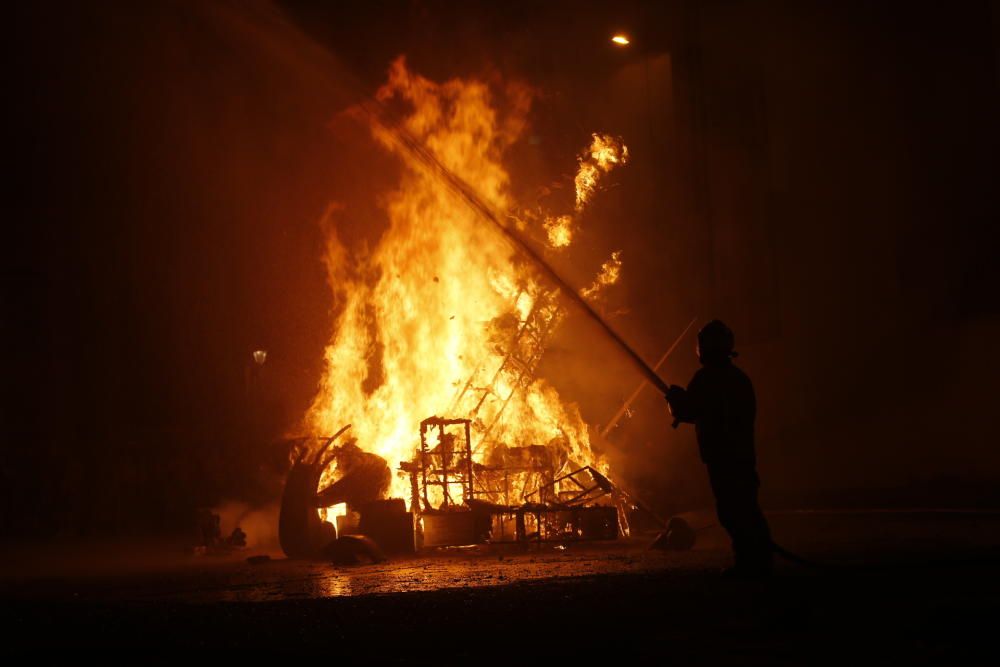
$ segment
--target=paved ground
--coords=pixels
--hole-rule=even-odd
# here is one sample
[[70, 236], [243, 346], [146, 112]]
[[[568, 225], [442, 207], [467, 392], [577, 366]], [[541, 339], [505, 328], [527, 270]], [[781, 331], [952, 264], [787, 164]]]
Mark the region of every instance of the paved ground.
[[[797, 664], [878, 660], [898, 664], [1000, 664], [996, 643], [1000, 604], [1000, 516], [980, 513], [870, 513], [781, 514], [770, 517], [776, 537], [788, 547], [836, 567], [810, 568], [783, 563], [772, 582], [721, 581], [717, 572], [727, 561], [724, 536], [715, 527], [702, 531], [695, 551], [670, 554], [647, 551], [644, 540], [514, 552], [508, 549], [454, 550], [376, 565], [349, 568], [282, 560], [252, 566], [242, 558], [161, 560], [124, 572], [122, 567], [82, 569], [59, 575], [44, 567], [7, 569], [2, 588], [9, 646], [157, 646], [162, 649], [219, 646], [362, 656], [381, 661], [435, 661], [541, 653], [582, 661], [607, 650], [620, 657], [680, 658], [685, 663]], [[709, 518], [695, 516], [692, 525], [705, 525]]]

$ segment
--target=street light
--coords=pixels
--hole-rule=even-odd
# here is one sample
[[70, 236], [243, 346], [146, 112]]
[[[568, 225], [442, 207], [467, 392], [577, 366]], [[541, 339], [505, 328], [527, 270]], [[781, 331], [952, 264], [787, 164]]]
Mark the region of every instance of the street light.
[[617, 45], [622, 46], [629, 46], [630, 42], [629, 38], [625, 34], [619, 33], [614, 35], [610, 40]]

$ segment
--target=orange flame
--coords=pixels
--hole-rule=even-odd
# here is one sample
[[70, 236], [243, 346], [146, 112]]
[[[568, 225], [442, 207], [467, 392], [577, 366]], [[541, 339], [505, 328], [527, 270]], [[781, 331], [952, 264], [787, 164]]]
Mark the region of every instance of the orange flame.
[[596, 298], [608, 287], [617, 283], [620, 277], [622, 265], [621, 256], [621, 251], [615, 251], [608, 260], [604, 262], [598, 275], [590, 286], [581, 290], [581, 295], [588, 299], [592, 300]]
[[579, 160], [580, 165], [575, 179], [576, 193], [576, 210], [581, 212], [593, 195], [601, 178], [602, 173], [607, 173], [618, 166], [625, 165], [628, 160], [628, 149], [621, 139], [594, 133], [592, 137], [591, 147], [580, 155]]
[[544, 228], [546, 232], [549, 245], [553, 248], [564, 248], [569, 246], [572, 241], [573, 233], [573, 219], [568, 214], [556, 217], [548, 217], [544, 223]]
[[[383, 127], [372, 125], [375, 141], [401, 158], [405, 165], [398, 187], [381, 198], [390, 224], [372, 251], [348, 250], [337, 237], [336, 223], [350, 224], [350, 211], [333, 205], [323, 220], [329, 230], [326, 260], [329, 282], [340, 311], [332, 338], [325, 352], [325, 368], [317, 396], [306, 416], [307, 427], [316, 435], [331, 434], [349, 421], [359, 446], [384, 458], [391, 467], [414, 458], [419, 440], [419, 423], [431, 415], [473, 418], [473, 443], [476, 461], [484, 460], [494, 445], [547, 445], [564, 465], [591, 465], [606, 472], [606, 467], [591, 450], [587, 428], [574, 404], [564, 401], [545, 379], [512, 372], [506, 356], [515, 345], [519, 357], [538, 359], [544, 346], [544, 337], [523, 337], [527, 325], [549, 332], [562, 315], [554, 294], [514, 257], [496, 233], [434, 177], [411, 162]], [[507, 112], [501, 115], [490, 87], [480, 81], [455, 79], [438, 84], [411, 72], [402, 57], [391, 66], [387, 83], [376, 93], [379, 101], [404, 103], [411, 111], [403, 118], [406, 129], [501, 212], [510, 209], [509, 176], [502, 163], [505, 150], [520, 136], [531, 101], [528, 89], [511, 84], [503, 91]], [[627, 150], [619, 141], [596, 135], [585, 163], [604, 173], [627, 159]], [[552, 247], [567, 246], [572, 237], [570, 216], [560, 216], [545, 225]], [[395, 477], [391, 495], [409, 499], [409, 480]]]

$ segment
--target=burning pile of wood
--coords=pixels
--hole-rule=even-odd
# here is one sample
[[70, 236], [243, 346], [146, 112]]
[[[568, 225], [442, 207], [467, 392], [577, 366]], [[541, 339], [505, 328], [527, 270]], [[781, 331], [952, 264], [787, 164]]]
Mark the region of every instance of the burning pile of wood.
[[[627, 532], [628, 497], [605, 476], [588, 465], [556, 477], [553, 451], [541, 445], [496, 448], [488, 464], [472, 460], [471, 419], [428, 418], [420, 424], [421, 445], [414, 460], [400, 462], [399, 471], [410, 479], [410, 512], [402, 499], [382, 499], [389, 486], [390, 469], [384, 459], [359, 449], [352, 439], [338, 446], [332, 445], [349, 426], [311, 452], [308, 441], [302, 441], [287, 480], [282, 501], [279, 534], [282, 547], [289, 557], [303, 558], [327, 556], [337, 549], [338, 537], [365, 535], [387, 554], [411, 553], [422, 547], [455, 546], [488, 543], [519, 543], [614, 539]], [[342, 459], [340, 479], [320, 489], [320, 478], [332, 459]], [[317, 510], [343, 504], [346, 510], [332, 522], [323, 520]]]
[[[333, 437], [304, 439], [298, 444], [283, 498], [280, 536], [285, 552], [293, 556], [322, 554], [337, 538], [361, 532], [375, 539], [385, 550], [412, 550], [421, 546], [611, 538], [626, 530], [623, 495], [607, 480], [607, 465], [591, 447], [589, 431], [578, 410], [536, 372], [548, 341], [564, 315], [559, 290], [533, 265], [513, 256], [508, 242], [448, 185], [456, 179], [475, 184], [477, 201], [508, 218], [539, 251], [568, 258], [589, 203], [608, 173], [628, 162], [628, 151], [620, 138], [594, 133], [578, 158], [577, 174], [558, 187], [570, 196], [527, 203], [513, 201], [503, 153], [523, 135], [533, 92], [526, 86], [457, 79], [440, 83], [416, 75], [401, 58], [391, 66], [387, 83], [376, 93], [377, 105], [386, 112], [366, 115], [375, 142], [400, 159], [403, 167], [398, 188], [381, 196], [389, 224], [372, 251], [350, 253], [336, 232], [346, 206], [332, 205], [323, 223], [330, 232], [327, 263], [339, 313], [319, 391], [304, 422], [311, 433], [330, 433], [350, 419], [352, 440], [338, 443], [347, 426]], [[615, 250], [575, 298], [596, 304], [619, 279], [623, 262]], [[456, 178], [450, 180], [428, 166], [433, 163]], [[387, 121], [390, 108], [406, 110]]]

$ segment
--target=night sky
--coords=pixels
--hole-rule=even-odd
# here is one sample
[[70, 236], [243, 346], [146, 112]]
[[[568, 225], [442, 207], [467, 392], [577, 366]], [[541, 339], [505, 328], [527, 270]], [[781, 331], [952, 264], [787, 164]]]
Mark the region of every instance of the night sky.
[[[560, 268], [582, 284], [613, 248], [623, 250], [624, 280], [613, 296], [614, 324], [648, 360], [656, 359], [692, 317], [729, 322], [759, 398], [758, 445], [764, 507], [998, 507], [1000, 462], [994, 426], [1000, 305], [998, 158], [1000, 151], [1000, 8], [996, 2], [931, 3], [800, 2], [462, 3], [412, 2], [246, 4], [124, 3], [18, 8], [8, 20], [13, 78], [6, 125], [12, 147], [3, 289], [5, 374], [0, 526], [3, 539], [178, 534], [190, 528], [194, 509], [230, 499], [265, 505], [279, 494], [286, 453], [277, 442], [295, 433], [314, 393], [335, 312], [321, 259], [325, 240], [317, 222], [330, 201], [351, 202], [358, 212], [341, 236], [352, 244], [375, 241], [386, 224], [375, 197], [395, 182], [399, 167], [341, 113], [380, 84], [392, 59], [404, 53], [415, 71], [438, 81], [457, 76], [520, 80], [538, 90], [527, 136], [508, 156], [515, 196], [523, 201], [575, 168], [575, 155], [595, 130], [623, 136], [634, 159], [589, 211], [579, 263]], [[605, 446], [620, 479], [671, 512], [705, 505], [711, 499], [690, 431], [672, 431], [662, 398], [649, 391]], [[592, 424], [605, 422], [640, 379], [622, 356], [571, 315], [543, 361], [543, 372]], [[663, 371], [669, 381], [684, 385], [697, 366], [689, 339]], [[607, 39], [618, 29], [635, 36], [629, 50], [617, 49]], [[268, 349], [268, 364], [251, 374], [250, 353]]]

